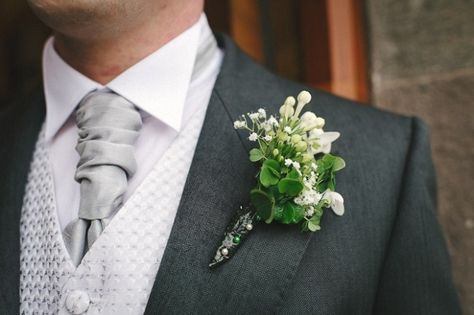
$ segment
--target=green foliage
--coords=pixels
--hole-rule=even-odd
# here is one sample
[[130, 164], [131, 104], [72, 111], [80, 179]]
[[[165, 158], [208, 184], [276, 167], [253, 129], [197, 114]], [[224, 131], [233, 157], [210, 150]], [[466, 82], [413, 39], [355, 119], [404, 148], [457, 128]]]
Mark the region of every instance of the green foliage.
[[336, 182], [335, 173], [345, 167], [345, 162], [342, 158], [329, 154], [325, 154], [322, 158], [316, 161], [317, 166], [318, 166], [317, 170], [318, 176], [317, 189], [319, 192], [323, 192], [327, 190], [335, 191]]
[[315, 224], [312, 220], [308, 220], [307, 223], [307, 227], [309, 231], [313, 232], [317, 231], [321, 229], [319, 224]]
[[250, 193], [250, 197], [252, 204], [256, 207], [258, 216], [265, 220], [269, 224], [273, 219], [274, 206], [275, 202], [274, 197], [259, 189], [253, 189]]
[[268, 187], [272, 185], [276, 185], [278, 182], [280, 178], [280, 174], [281, 168], [279, 162], [271, 159], [268, 159], [263, 162], [260, 172], [260, 174], [259, 179], [261, 184], [265, 187]]
[[286, 178], [281, 179], [278, 184], [278, 189], [280, 193], [285, 193], [289, 196], [293, 196], [292, 197], [296, 196], [302, 191], [304, 187], [300, 180], [286, 177]]
[[[335, 191], [336, 181], [336, 172], [346, 167], [343, 159], [337, 156], [319, 153], [315, 156], [313, 152], [320, 149], [322, 139], [324, 120], [312, 113], [300, 119], [300, 109], [298, 113], [288, 114], [286, 107], [291, 107], [295, 100], [287, 99], [282, 107], [284, 111], [283, 117], [267, 115], [264, 109], [260, 109], [256, 112], [241, 116], [239, 120], [234, 123], [234, 128], [246, 130], [250, 133], [249, 140], [254, 141], [258, 146], [250, 150], [249, 155], [250, 161], [259, 163], [260, 167], [257, 186], [251, 192], [251, 202], [257, 211], [257, 217], [268, 223], [275, 221], [285, 224], [292, 224], [301, 222], [304, 230], [313, 232], [319, 230], [323, 209], [330, 206], [327, 201], [316, 198], [316, 192], [322, 193], [327, 190]], [[300, 95], [309, 101], [310, 97], [307, 92]], [[328, 135], [331, 142], [338, 137], [334, 135]]]
[[255, 162], [256, 162], [264, 158], [264, 155], [261, 150], [257, 148], [252, 148], [249, 153], [249, 157], [250, 161]]
[[282, 223], [287, 224], [297, 223], [299, 222], [304, 218], [305, 210], [303, 207], [298, 205], [293, 202], [287, 202], [282, 205], [282, 210], [281, 217], [279, 221]]

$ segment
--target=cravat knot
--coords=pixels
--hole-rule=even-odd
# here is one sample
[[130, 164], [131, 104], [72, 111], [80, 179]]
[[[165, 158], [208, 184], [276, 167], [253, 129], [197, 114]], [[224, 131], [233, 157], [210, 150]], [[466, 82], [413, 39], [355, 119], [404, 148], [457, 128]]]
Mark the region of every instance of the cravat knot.
[[79, 137], [76, 149], [80, 156], [74, 179], [80, 183], [80, 202], [78, 219], [68, 224], [64, 232], [64, 239], [72, 259], [77, 266], [85, 253], [93, 244], [123, 202], [123, 196], [127, 188], [128, 180], [136, 172], [136, 161], [134, 155], [134, 143], [138, 136], [142, 125], [141, 115], [134, 105], [124, 98], [112, 92], [100, 92], [96, 91], [90, 93], [81, 101], [76, 112], [76, 121], [79, 131]]

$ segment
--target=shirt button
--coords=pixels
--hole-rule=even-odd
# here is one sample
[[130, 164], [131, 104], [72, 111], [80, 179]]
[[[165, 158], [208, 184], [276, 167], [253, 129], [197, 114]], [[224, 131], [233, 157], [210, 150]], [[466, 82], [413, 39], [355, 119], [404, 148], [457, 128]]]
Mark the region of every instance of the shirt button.
[[66, 309], [72, 314], [78, 315], [79, 314], [83, 314], [88, 309], [90, 302], [90, 298], [86, 291], [76, 290], [75, 291], [71, 291], [66, 298], [65, 303]]

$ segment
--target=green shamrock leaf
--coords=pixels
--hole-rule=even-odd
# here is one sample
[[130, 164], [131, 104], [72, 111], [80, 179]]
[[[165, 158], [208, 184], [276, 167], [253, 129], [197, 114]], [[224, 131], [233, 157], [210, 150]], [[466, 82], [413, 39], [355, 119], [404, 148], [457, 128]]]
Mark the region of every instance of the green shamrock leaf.
[[277, 161], [270, 159], [263, 161], [263, 163], [261, 169], [259, 178], [260, 182], [264, 187], [268, 187], [272, 185], [276, 185], [278, 182], [280, 178], [280, 173], [281, 169], [280, 165]]
[[253, 189], [250, 193], [250, 197], [252, 204], [256, 207], [258, 216], [265, 220], [266, 223], [270, 223], [273, 219], [274, 209], [274, 204], [275, 202], [274, 197], [259, 189]]

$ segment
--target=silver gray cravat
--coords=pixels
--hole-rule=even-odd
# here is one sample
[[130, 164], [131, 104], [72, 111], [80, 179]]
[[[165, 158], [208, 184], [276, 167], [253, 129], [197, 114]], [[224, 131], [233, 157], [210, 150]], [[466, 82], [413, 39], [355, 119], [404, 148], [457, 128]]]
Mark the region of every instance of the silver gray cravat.
[[133, 104], [122, 97], [111, 92], [91, 92], [81, 101], [76, 112], [76, 122], [79, 129], [79, 138], [76, 149], [80, 156], [74, 179], [80, 183], [80, 201], [78, 218], [67, 225], [63, 232], [64, 241], [72, 260], [77, 267], [85, 254], [102, 232], [122, 203], [128, 180], [135, 173], [136, 165], [133, 145], [138, 136], [142, 123], [140, 114]]

